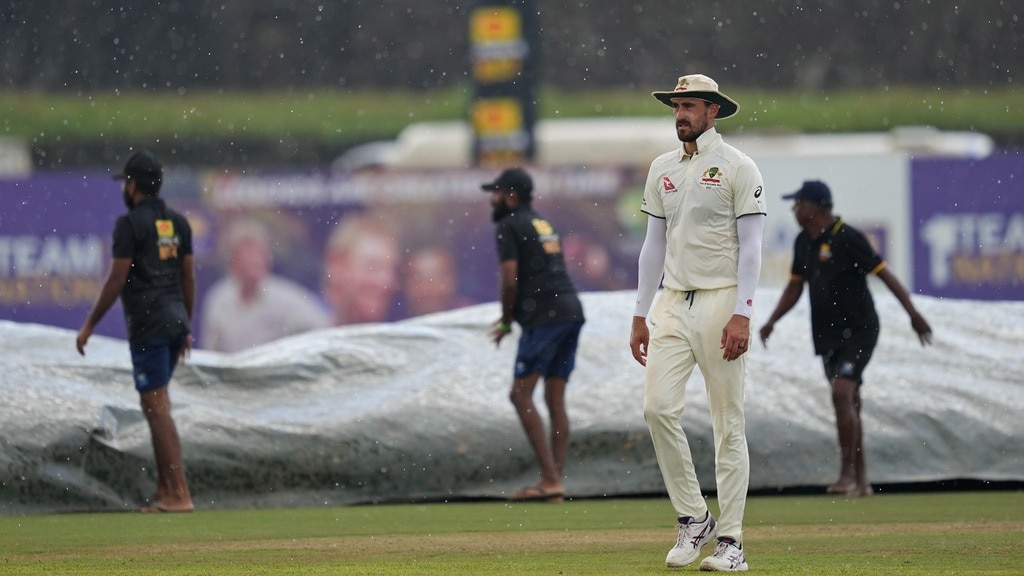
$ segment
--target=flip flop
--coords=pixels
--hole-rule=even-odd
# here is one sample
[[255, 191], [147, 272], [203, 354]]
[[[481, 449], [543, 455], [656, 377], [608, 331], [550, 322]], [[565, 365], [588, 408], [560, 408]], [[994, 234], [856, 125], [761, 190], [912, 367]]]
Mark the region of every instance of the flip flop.
[[560, 491], [549, 491], [537, 486], [531, 486], [520, 490], [509, 496], [509, 501], [519, 501], [523, 502], [536, 501], [542, 501], [550, 503], [560, 503], [564, 502], [564, 492]]
[[192, 512], [194, 508], [176, 509], [168, 508], [159, 502], [153, 502], [153, 503], [139, 507], [139, 513], [175, 513]]

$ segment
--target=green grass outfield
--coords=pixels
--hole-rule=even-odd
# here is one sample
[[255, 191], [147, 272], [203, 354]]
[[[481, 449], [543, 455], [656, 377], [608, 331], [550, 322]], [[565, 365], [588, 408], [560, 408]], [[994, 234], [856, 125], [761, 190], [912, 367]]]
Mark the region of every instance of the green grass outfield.
[[[470, 102], [471, 87], [462, 85], [439, 91], [314, 90], [233, 92], [203, 91], [48, 93], [0, 89], [0, 136], [21, 137], [34, 144], [133, 139], [172, 141], [209, 138], [226, 142], [293, 138], [332, 143], [352, 143], [395, 136], [405, 126], [416, 121], [464, 119]], [[1010, 87], [949, 88], [885, 86], [856, 91], [814, 92], [752, 90], [739, 88], [726, 91], [742, 103], [741, 114], [722, 125], [730, 132], [825, 132], [886, 131], [898, 126], [927, 125], [946, 130], [977, 130], [1005, 140], [1019, 141], [1024, 133], [1024, 91]], [[650, 90], [664, 87], [657, 86], [640, 89], [606, 89], [576, 93], [545, 86], [539, 92], [538, 117], [545, 118], [656, 116], [671, 118], [671, 110], [650, 97]]]
[[[672, 571], [664, 567], [663, 558], [675, 539], [674, 519], [667, 499], [586, 499], [555, 505], [535, 503], [475, 502], [361, 506], [303, 509], [200, 511], [189, 514], [111, 513], [0, 517], [0, 575], [33, 574], [289, 575], [346, 574], [385, 575], [536, 575], [659, 574], [697, 571], [696, 565]], [[813, 574], [842, 575], [1019, 575], [1024, 573], [1024, 492], [1019, 491], [886, 494], [851, 501], [823, 496], [759, 496], [748, 499], [745, 546], [752, 573], [767, 575]]]

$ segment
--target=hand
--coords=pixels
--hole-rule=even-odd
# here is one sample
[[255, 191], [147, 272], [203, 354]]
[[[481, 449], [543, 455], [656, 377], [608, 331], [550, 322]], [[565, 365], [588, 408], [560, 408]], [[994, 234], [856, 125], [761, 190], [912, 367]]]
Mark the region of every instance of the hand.
[[723, 358], [728, 361], [732, 361], [738, 358], [748, 350], [750, 338], [749, 329], [749, 318], [738, 314], [734, 314], [723, 329], [721, 343], [721, 347], [724, 351]]
[[499, 347], [502, 339], [511, 332], [511, 324], [500, 320], [494, 324], [494, 326], [490, 332], [490, 338], [495, 344], [496, 348]]
[[646, 366], [649, 347], [649, 329], [646, 322], [646, 318], [641, 316], [633, 316], [630, 338], [630, 348], [633, 356], [636, 361], [643, 366]]
[[185, 337], [184, 345], [179, 354], [177, 361], [180, 364], [184, 364], [186, 360], [189, 356], [192, 349], [193, 341], [191, 333], [187, 333]]
[[920, 313], [914, 311], [911, 315], [911, 323], [912, 327], [918, 335], [922, 346], [931, 344], [932, 336], [932, 332], [930, 326]]
[[83, 327], [79, 332], [76, 338], [76, 347], [80, 355], [85, 356], [85, 347], [92, 332], [92, 329], [88, 327]]
[[773, 331], [774, 327], [774, 322], [770, 321], [761, 327], [759, 334], [763, 346], [767, 348], [767, 341]]

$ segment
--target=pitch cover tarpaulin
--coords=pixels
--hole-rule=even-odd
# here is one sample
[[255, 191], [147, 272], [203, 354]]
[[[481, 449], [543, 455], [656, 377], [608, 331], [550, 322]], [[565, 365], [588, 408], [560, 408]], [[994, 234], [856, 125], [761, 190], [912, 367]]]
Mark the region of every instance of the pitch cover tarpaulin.
[[[537, 467], [508, 398], [515, 339], [496, 349], [486, 334], [500, 312], [495, 302], [398, 322], [331, 328], [299, 335], [233, 355], [197, 350], [176, 373], [170, 390], [193, 497], [199, 509], [300, 506], [500, 498], [537, 480]], [[1024, 374], [1024, 304], [915, 297], [916, 304], [935, 329], [935, 345], [922, 348], [898, 302], [877, 286], [875, 292], [883, 327], [879, 346], [865, 374], [863, 415], [869, 479], [876, 484], [947, 480], [1023, 481]], [[73, 330], [0, 321], [0, 514], [133, 510], [155, 489], [150, 436], [131, 382], [127, 343], [120, 339], [94, 336], [83, 359], [75, 352]], [[567, 397], [572, 430], [566, 477], [567, 495], [577, 498], [661, 494], [664, 490], [642, 414], [642, 370], [627, 350], [634, 292], [584, 293], [587, 319]], [[829, 389], [810, 342], [806, 300], [776, 326], [767, 349], [756, 342], [748, 357], [747, 421], [753, 490], [828, 485], [838, 474], [838, 452]], [[683, 421], [705, 491], [714, 491], [712, 439], [703, 380], [695, 372]], [[778, 290], [759, 292], [752, 333], [775, 304]]]

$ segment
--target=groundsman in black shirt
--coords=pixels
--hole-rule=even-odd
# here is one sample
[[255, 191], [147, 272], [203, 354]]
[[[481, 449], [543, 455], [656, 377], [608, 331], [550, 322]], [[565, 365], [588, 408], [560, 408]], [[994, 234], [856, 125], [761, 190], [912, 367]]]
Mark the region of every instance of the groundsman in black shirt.
[[821, 356], [827, 377], [831, 384], [841, 456], [841, 467], [838, 480], [827, 488], [827, 492], [852, 497], [871, 495], [873, 491], [866, 474], [860, 411], [862, 375], [877, 342], [880, 325], [866, 277], [874, 274], [890, 289], [910, 316], [912, 326], [923, 345], [931, 343], [931, 328], [912, 303], [908, 292], [886, 266], [885, 262], [863, 234], [833, 214], [831, 191], [824, 182], [805, 181], [799, 190], [782, 198], [794, 201], [793, 213], [802, 230], [795, 242], [791, 278], [770, 318], [760, 330], [761, 341], [766, 344], [774, 326], [800, 299], [805, 281], [809, 288], [813, 340], [816, 354]]
[[194, 303], [195, 287], [191, 229], [185, 217], [168, 207], [159, 196], [163, 171], [159, 161], [150, 153], [142, 150], [129, 157], [123, 172], [114, 177], [122, 182], [122, 194], [129, 212], [117, 219], [113, 236], [112, 263], [106, 281], [76, 339], [76, 346], [80, 354], [85, 355], [85, 347], [95, 327], [120, 296], [127, 326], [135, 386], [140, 395], [141, 407], [150, 428], [158, 477], [155, 495], [140, 509], [146, 512], [191, 512], [193, 505], [185, 474], [180, 440], [172, 417], [168, 386], [176, 364], [186, 358], [191, 348], [190, 322]]
[[[569, 376], [574, 367], [579, 334], [585, 319], [580, 301], [567, 272], [560, 239], [553, 226], [532, 209], [533, 178], [522, 168], [511, 168], [502, 172], [494, 182], [481, 185], [482, 189], [490, 194], [500, 270], [499, 279], [502, 314], [490, 335], [497, 346], [511, 331], [513, 321], [521, 327], [510, 397], [541, 468], [541, 481], [509, 495], [511, 500], [536, 500], [558, 503], [564, 500], [563, 476], [569, 437], [569, 424], [565, 402], [565, 391]], [[545, 428], [531, 397], [541, 376], [544, 380], [544, 394], [550, 419], [550, 445], [545, 435]]]

